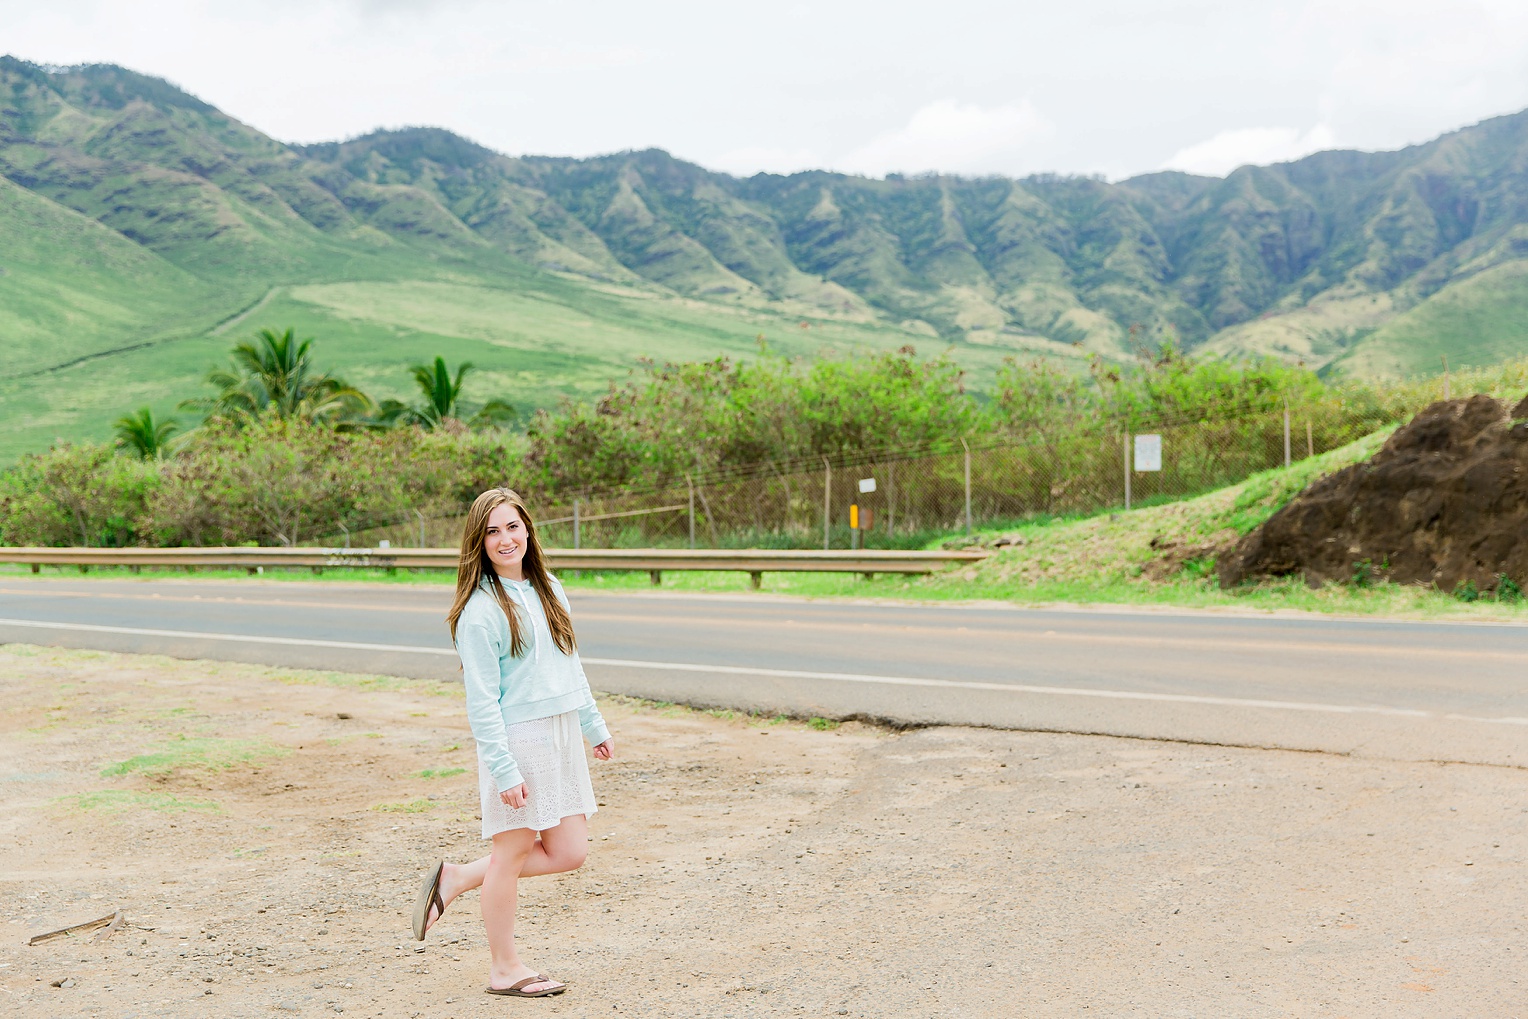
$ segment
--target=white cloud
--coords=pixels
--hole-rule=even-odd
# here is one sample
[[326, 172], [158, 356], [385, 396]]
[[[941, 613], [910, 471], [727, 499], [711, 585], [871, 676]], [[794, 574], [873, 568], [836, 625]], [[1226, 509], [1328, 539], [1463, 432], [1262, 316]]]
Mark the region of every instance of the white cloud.
[[1017, 173], [1028, 168], [1028, 148], [1052, 134], [1052, 126], [1027, 99], [1019, 104], [984, 108], [945, 100], [931, 102], [918, 109], [903, 128], [881, 135], [831, 162], [836, 169], [878, 177], [891, 172], [915, 173], [934, 171], [953, 173]]
[[1296, 129], [1279, 127], [1245, 128], [1223, 131], [1205, 141], [1183, 148], [1163, 164], [1163, 169], [1176, 169], [1203, 175], [1222, 176], [1241, 166], [1251, 164], [1261, 165], [1294, 160], [1317, 151], [1334, 147], [1336, 143], [1332, 130], [1326, 124], [1318, 124], [1303, 134]]

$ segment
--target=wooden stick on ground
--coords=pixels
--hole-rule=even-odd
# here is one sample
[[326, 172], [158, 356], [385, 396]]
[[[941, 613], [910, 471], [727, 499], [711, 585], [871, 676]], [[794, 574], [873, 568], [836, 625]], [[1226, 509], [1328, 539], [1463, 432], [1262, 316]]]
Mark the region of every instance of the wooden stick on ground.
[[96, 941], [108, 937], [124, 925], [124, 916], [121, 910], [116, 910], [113, 914], [61, 929], [33, 936], [27, 943], [31, 947], [61, 937], [83, 933], [100, 928], [105, 928], [97, 936]]

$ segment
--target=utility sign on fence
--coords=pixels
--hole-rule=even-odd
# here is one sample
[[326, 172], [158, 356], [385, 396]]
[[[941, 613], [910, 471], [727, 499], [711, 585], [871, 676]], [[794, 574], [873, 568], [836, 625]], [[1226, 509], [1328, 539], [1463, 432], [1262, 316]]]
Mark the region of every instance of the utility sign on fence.
[[1139, 472], [1155, 472], [1162, 470], [1162, 436], [1158, 434], [1136, 434], [1134, 438], [1134, 469]]
[[858, 489], [860, 493], [865, 494], [876, 492], [877, 487], [875, 478], [868, 478], [858, 480]]

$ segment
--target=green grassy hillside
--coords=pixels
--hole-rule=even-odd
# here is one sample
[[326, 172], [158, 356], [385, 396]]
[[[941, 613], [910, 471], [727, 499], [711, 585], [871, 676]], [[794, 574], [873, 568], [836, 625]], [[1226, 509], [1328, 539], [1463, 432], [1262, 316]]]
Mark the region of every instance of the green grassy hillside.
[[100, 353], [125, 339], [139, 342], [177, 326], [193, 328], [199, 312], [204, 318], [228, 299], [205, 282], [93, 220], [0, 178], [0, 334], [7, 340], [0, 348], [0, 372], [9, 379], [49, 366]]
[[1368, 377], [1398, 377], [1439, 370], [1444, 356], [1453, 367], [1493, 364], [1528, 353], [1528, 259], [1499, 264], [1447, 287], [1379, 326], [1349, 353], [1335, 361], [1338, 368]]

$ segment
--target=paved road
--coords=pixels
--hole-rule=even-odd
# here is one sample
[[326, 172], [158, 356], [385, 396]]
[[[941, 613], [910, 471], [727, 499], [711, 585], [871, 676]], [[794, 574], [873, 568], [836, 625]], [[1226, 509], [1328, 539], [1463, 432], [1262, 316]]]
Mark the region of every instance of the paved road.
[[[587, 670], [596, 689], [702, 705], [885, 720], [901, 724], [955, 723], [1328, 751], [1372, 756], [1528, 766], [1528, 627], [1306, 618], [830, 603], [770, 598], [574, 592], [572, 601]], [[454, 678], [456, 666], [442, 621], [451, 593], [444, 587], [313, 583], [13, 578], [0, 582], [0, 640], [427, 677]]]

